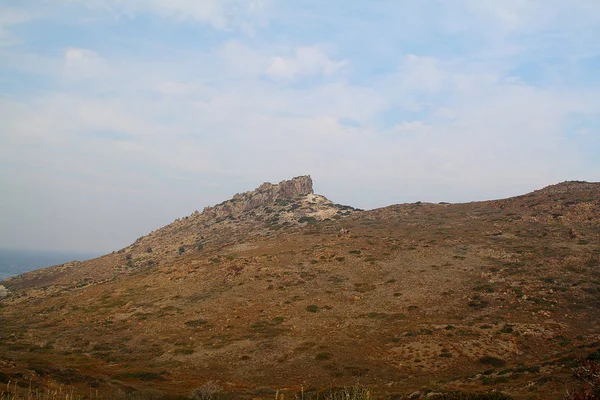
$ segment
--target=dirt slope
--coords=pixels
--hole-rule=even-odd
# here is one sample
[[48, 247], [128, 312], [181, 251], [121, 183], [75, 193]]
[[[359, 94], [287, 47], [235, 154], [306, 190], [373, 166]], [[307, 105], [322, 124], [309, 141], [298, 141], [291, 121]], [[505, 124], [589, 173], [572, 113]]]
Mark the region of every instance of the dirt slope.
[[12, 292], [0, 304], [0, 377], [43, 385], [71, 385], [117, 391], [155, 387], [167, 392], [184, 394], [207, 380], [215, 380], [249, 397], [270, 393], [265, 388], [318, 387], [362, 382], [380, 397], [441, 390], [501, 390], [518, 398], [560, 398], [571, 382], [570, 365], [576, 357], [588, 355], [600, 347], [600, 183], [567, 182], [510, 199], [464, 204], [400, 204], [366, 212], [337, 204], [313, 193], [311, 177], [300, 177], [274, 185], [267, 185], [177, 221], [137, 240], [133, 245], [98, 259], [40, 270], [1, 282]]

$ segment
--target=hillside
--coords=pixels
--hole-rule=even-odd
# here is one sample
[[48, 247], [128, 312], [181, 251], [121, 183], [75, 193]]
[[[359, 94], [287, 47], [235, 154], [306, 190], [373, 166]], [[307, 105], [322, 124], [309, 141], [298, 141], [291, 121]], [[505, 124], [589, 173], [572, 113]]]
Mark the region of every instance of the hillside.
[[272, 389], [291, 389], [360, 383], [369, 387], [377, 397], [403, 398], [415, 392], [460, 390], [472, 392], [500, 390], [519, 399], [559, 398], [574, 384], [569, 371], [574, 359], [600, 349], [600, 183], [566, 182], [510, 199], [460, 204], [402, 204], [366, 211], [339, 205], [313, 192], [311, 178], [304, 176], [236, 195], [230, 200], [178, 220], [139, 239], [126, 248], [86, 262], [69, 263], [24, 274], [0, 283], [10, 291], [0, 302], [0, 380], [43, 386], [71, 385], [87, 393], [91, 387], [114, 393], [155, 388], [164, 392], [185, 395], [204, 382], [214, 380], [243, 397], [273, 398]]

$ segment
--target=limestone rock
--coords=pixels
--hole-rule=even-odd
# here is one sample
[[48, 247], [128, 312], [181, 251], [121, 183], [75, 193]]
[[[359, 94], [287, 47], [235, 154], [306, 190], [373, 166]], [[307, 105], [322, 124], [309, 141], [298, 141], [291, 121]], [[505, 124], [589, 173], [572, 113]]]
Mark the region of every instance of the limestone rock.
[[300, 176], [292, 179], [283, 181], [278, 184], [264, 183], [253, 191], [237, 194], [230, 200], [221, 203], [213, 207], [207, 207], [203, 210], [202, 215], [209, 218], [222, 218], [231, 215], [237, 215], [263, 206], [274, 202], [278, 200], [288, 200], [303, 195], [313, 194], [313, 183], [310, 176]]

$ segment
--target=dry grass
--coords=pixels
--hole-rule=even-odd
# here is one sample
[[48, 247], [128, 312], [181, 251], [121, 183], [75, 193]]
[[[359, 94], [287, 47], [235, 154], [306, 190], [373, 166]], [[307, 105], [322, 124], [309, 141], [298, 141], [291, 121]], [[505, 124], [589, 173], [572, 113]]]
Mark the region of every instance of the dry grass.
[[30, 387], [26, 389], [19, 388], [16, 383], [7, 382], [5, 390], [0, 391], [0, 400], [79, 400], [83, 397], [74, 394], [74, 388], [66, 389], [61, 388], [55, 389], [48, 389], [41, 391]]

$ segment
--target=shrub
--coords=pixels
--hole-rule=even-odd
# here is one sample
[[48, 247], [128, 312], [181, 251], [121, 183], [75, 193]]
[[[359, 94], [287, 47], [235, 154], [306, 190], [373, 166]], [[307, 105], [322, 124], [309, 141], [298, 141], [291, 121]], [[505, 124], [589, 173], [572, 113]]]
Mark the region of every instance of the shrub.
[[512, 400], [513, 398], [501, 392], [477, 393], [470, 393], [462, 392], [456, 391], [458, 392], [453, 392], [443, 393], [439, 399], [446, 400]]
[[185, 248], [182, 246], [180, 247], [179, 247], [178, 251], [179, 255], [183, 254], [185, 252]]
[[210, 381], [193, 390], [190, 395], [190, 399], [195, 400], [212, 400], [221, 398], [223, 393], [223, 388], [214, 381]]
[[317, 222], [316, 218], [315, 217], [307, 216], [303, 216], [298, 219], [299, 224], [300, 223], [305, 223], [305, 222], [309, 224], [316, 224]]
[[486, 308], [490, 305], [488, 301], [483, 299], [478, 296], [473, 296], [473, 298], [468, 304], [468, 306], [477, 309], [481, 309]]
[[203, 319], [199, 319], [197, 320], [186, 321], [184, 324], [187, 326], [192, 327], [197, 327], [203, 325], [205, 325], [209, 322]]
[[600, 399], [600, 363], [594, 360], [579, 360], [577, 367], [573, 368], [573, 377], [583, 383], [584, 386], [575, 391], [571, 392], [568, 391], [565, 400], [595, 400]]
[[507, 361], [492, 356], [486, 355], [488, 356], [481, 357], [479, 360], [480, 363], [488, 365], [491, 365], [495, 367], [501, 367], [505, 365]]
[[311, 304], [313, 305], [309, 305], [306, 307], [306, 311], [310, 312], [315, 313], [319, 311], [319, 307], [317, 305]]
[[336, 387], [319, 391], [309, 391], [295, 394], [297, 399], [312, 400], [372, 400], [373, 397], [369, 390], [358, 385], [350, 387]]
[[166, 379], [160, 375], [153, 372], [141, 371], [133, 371], [131, 372], [123, 373], [116, 376], [117, 379], [136, 379], [144, 381], [161, 381]]
[[513, 332], [513, 328], [509, 325], [506, 325], [502, 328], [501, 328], [499, 332], [508, 334]]
[[189, 355], [194, 353], [194, 350], [190, 348], [177, 348], [173, 350], [173, 354], [178, 355]]

